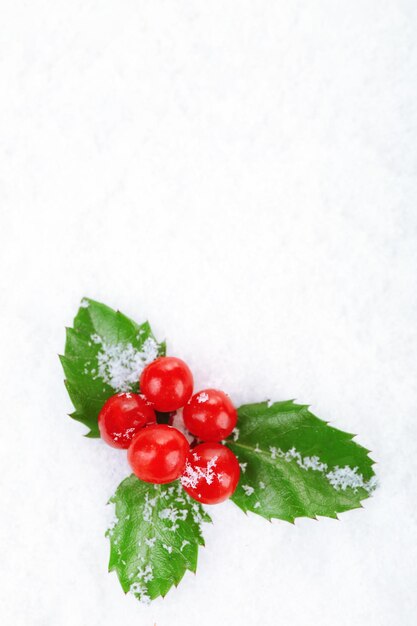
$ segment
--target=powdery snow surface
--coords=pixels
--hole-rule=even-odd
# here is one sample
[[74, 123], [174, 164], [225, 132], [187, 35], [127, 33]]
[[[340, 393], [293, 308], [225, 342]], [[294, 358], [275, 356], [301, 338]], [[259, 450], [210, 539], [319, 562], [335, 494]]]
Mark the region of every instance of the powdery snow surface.
[[[417, 386], [417, 294], [416, 129], [417, 4], [411, 0], [287, 2], [260, 1], [74, 2], [3, 0], [0, 24], [0, 172], [0, 247], [3, 294], [0, 325], [3, 435], [0, 439], [1, 517], [0, 601], [2, 626], [115, 626], [171, 626], [274, 626], [278, 624], [334, 626], [414, 626], [417, 609]], [[104, 534], [114, 513], [106, 503], [129, 470], [125, 453], [83, 436], [87, 429], [67, 416], [72, 410], [57, 355], [64, 350], [64, 326], [70, 326], [82, 296], [102, 301], [140, 322], [148, 319], [159, 342], [166, 339], [169, 353], [187, 360], [195, 376], [195, 390], [223, 388], [237, 405], [252, 401], [297, 399], [334, 426], [355, 434], [375, 459], [380, 489], [358, 509], [330, 519], [269, 523], [228, 503], [209, 508], [214, 524], [204, 524], [205, 547], [199, 550], [197, 575], [187, 572], [177, 589], [146, 607], [121, 591], [116, 575], [107, 573], [109, 543]], [[327, 468], [334, 488], [360, 483], [361, 477], [341, 459], [338, 470]], [[117, 389], [118, 374], [106, 365], [102, 367]], [[136, 357], [127, 355], [126, 371], [133, 373]], [[249, 465], [241, 481], [249, 486]]]

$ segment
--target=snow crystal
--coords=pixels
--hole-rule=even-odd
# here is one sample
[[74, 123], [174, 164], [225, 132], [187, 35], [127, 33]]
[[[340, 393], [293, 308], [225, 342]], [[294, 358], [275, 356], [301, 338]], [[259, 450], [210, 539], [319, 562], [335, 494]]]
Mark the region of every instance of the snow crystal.
[[261, 502], [257, 501], [254, 506], [254, 509], [256, 509], [260, 507], [260, 503]]
[[189, 512], [185, 509], [177, 509], [173, 507], [169, 507], [164, 509], [159, 512], [159, 518], [163, 520], [168, 520], [173, 524], [167, 530], [174, 531], [178, 530], [179, 526], [176, 521], [185, 521]]
[[246, 485], [242, 485], [242, 489], [244, 490], [246, 496], [249, 496], [253, 494], [254, 493], [254, 489], [252, 486]]
[[295, 460], [298, 466], [304, 470], [310, 470], [323, 473], [330, 484], [335, 489], [344, 491], [349, 487], [356, 491], [359, 488], [363, 488], [371, 494], [377, 487], [377, 478], [374, 476], [367, 482], [359, 472], [357, 467], [353, 468], [346, 466], [341, 468], [337, 466], [331, 471], [328, 472], [328, 465], [320, 460], [319, 456], [307, 456], [303, 457], [294, 447], [286, 452], [282, 451], [280, 448], [270, 447], [271, 459], [281, 458], [288, 462]]
[[196, 398], [198, 403], [204, 403], [208, 401], [209, 397], [207, 393], [205, 392], [201, 392]]
[[165, 544], [162, 544], [163, 548], [170, 554], [171, 554], [173, 549], [172, 546], [169, 546]]
[[157, 496], [153, 497], [155, 498], [150, 499], [148, 494], [146, 492], [145, 497], [145, 502], [143, 512], [143, 517], [144, 521], [148, 522], [152, 522], [152, 512], [157, 500]]
[[85, 298], [83, 298], [80, 303], [80, 307], [83, 308], [88, 308], [89, 306], [89, 301]]
[[151, 599], [147, 593], [146, 587], [143, 583], [137, 582], [133, 582], [129, 588], [129, 592], [135, 596], [139, 601], [147, 605], [151, 603]]
[[377, 488], [377, 480], [375, 475], [369, 481], [365, 481], [363, 476], [359, 473], [357, 467], [353, 468], [353, 469], [348, 466], [340, 468], [337, 465], [332, 471], [326, 474], [326, 477], [332, 486], [337, 490], [341, 490], [345, 491], [347, 487], [353, 488], [356, 492], [357, 488], [362, 488], [371, 493]]
[[206, 468], [204, 469], [198, 466], [193, 466], [187, 461], [183, 476], [181, 478], [181, 484], [184, 486], [195, 488], [201, 480], [205, 480], [207, 484], [211, 484], [216, 477], [216, 475], [213, 469], [216, 465], [218, 457], [214, 456], [211, 460], [207, 462]]
[[256, 443], [256, 445], [254, 449], [254, 451], [258, 453], [262, 451], [261, 450], [258, 443]]
[[265, 488], [266, 487], [264, 482], [260, 481], [259, 484], [260, 489], [264, 490]]
[[239, 463], [240, 468], [243, 474], [244, 473], [245, 473], [247, 465], [247, 462], [246, 462]]
[[183, 540], [182, 544], [181, 545], [180, 550], [182, 551], [184, 547], [187, 547], [185, 546], [190, 545], [190, 542], [186, 540]]
[[127, 429], [123, 432], [113, 432], [112, 435], [114, 439], [114, 441], [118, 441], [120, 439], [127, 441], [129, 441], [132, 439], [136, 429], [133, 427]]
[[312, 469], [313, 471], [326, 472], [328, 467], [326, 463], [321, 462], [318, 456], [313, 456], [311, 457], [307, 456], [303, 458], [299, 452], [293, 447], [285, 453], [279, 449], [277, 454], [282, 458], [283, 458], [288, 462], [294, 459], [297, 463], [302, 469]]
[[236, 441], [238, 440], [239, 436], [239, 430], [236, 426], [233, 431], [233, 440]]
[[149, 604], [151, 600], [147, 592], [146, 582], [147, 583], [153, 580], [153, 571], [152, 566], [148, 564], [144, 568], [138, 567], [136, 576], [137, 580], [130, 585], [129, 592], [133, 594], [137, 599], [146, 604]]
[[97, 355], [98, 367], [98, 376], [115, 390], [121, 392], [129, 390], [130, 386], [138, 381], [140, 374], [145, 366], [156, 358], [158, 354], [158, 347], [154, 339], [150, 337], [145, 341], [141, 350], [137, 350], [131, 343], [125, 344], [110, 344], [106, 342], [97, 334], [93, 334], [90, 339], [96, 344], [100, 344], [101, 348]]
[[145, 538], [145, 542], [147, 546], [151, 548], [155, 545], [156, 541], [156, 537], [151, 537], [153, 538]]
[[137, 576], [138, 579], [143, 580], [143, 582], [148, 582], [152, 580], [153, 578], [153, 572], [152, 567], [149, 563], [145, 568], [138, 567]]
[[197, 503], [193, 503], [192, 506], [192, 513], [194, 521], [196, 524], [200, 524], [203, 520], [203, 518], [198, 504]]

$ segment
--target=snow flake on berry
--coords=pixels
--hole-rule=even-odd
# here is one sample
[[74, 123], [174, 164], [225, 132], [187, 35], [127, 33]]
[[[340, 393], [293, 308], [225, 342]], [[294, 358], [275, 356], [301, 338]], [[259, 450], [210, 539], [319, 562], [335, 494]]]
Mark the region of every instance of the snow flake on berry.
[[204, 481], [210, 485], [216, 477], [216, 473], [214, 471], [217, 461], [218, 457], [213, 455], [213, 458], [208, 461], [205, 468], [197, 466], [194, 467], [187, 461], [185, 469], [183, 475], [180, 480], [182, 485], [187, 487], [196, 488], [200, 481]]

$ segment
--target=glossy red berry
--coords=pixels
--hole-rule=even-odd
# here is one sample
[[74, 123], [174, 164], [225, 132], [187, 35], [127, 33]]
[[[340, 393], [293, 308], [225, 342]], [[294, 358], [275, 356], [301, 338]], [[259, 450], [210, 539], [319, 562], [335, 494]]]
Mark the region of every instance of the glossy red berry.
[[216, 504], [225, 500], [233, 494], [239, 481], [240, 471], [238, 460], [231, 450], [219, 443], [205, 443], [198, 445], [189, 452], [184, 472], [181, 478], [182, 486], [190, 496], [199, 502], [206, 504]]
[[189, 449], [189, 445], [183, 434], [173, 427], [163, 424], [150, 425], [138, 433], [130, 445], [128, 452], [128, 460], [136, 476], [144, 481], [158, 484], [171, 482], [179, 478], [184, 469]]
[[183, 409], [183, 417], [186, 428], [193, 434], [203, 441], [219, 441], [229, 436], [236, 425], [237, 421], [237, 412], [229, 397], [224, 392], [214, 389], [206, 389], [194, 395], [189, 402]]
[[128, 448], [133, 438], [145, 425], [156, 422], [156, 416], [154, 410], [143, 396], [133, 393], [119, 393], [109, 398], [104, 405], [99, 414], [98, 419], [98, 424], [101, 436], [104, 441], [110, 445], [117, 448]]
[[144, 369], [140, 378], [140, 387], [141, 391], [152, 404], [157, 411], [164, 412], [174, 411], [183, 406], [188, 401], [192, 394], [193, 386], [193, 378], [190, 370], [184, 361], [175, 357], [160, 357], [152, 362]]

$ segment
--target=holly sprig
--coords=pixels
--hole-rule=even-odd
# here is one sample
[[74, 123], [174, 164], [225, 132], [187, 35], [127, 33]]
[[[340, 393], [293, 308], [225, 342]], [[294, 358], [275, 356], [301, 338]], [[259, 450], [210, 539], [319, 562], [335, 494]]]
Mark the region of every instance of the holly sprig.
[[[325, 516], [335, 518], [337, 514], [361, 506], [361, 501], [370, 496], [377, 485], [370, 452], [352, 440], [354, 435], [340, 431], [311, 413], [308, 406], [290, 401], [276, 402], [269, 401], [241, 406], [238, 410], [238, 424], [232, 435], [224, 442], [238, 458], [241, 470], [240, 482], [231, 500], [245, 512], [249, 511], [269, 520], [273, 518], [293, 522], [298, 517]], [[107, 533], [111, 545], [109, 569], [117, 572], [123, 590], [146, 602], [165, 595], [173, 585], [178, 585], [186, 570], [196, 571], [198, 546], [203, 544], [202, 523], [212, 521], [201, 505], [187, 495], [178, 481], [165, 485], [155, 485], [143, 482], [132, 474], [120, 484], [110, 502], [115, 505], [116, 520]], [[138, 391], [139, 374], [147, 364], [167, 351], [165, 343], [157, 341], [148, 322], [139, 325], [121, 313], [93, 300], [83, 298], [72, 328], [67, 328], [64, 356], [60, 356], [66, 379], [65, 383], [75, 409], [71, 416], [89, 428], [87, 437], [99, 437], [97, 418], [102, 406], [110, 396], [120, 391]]]
[[268, 519], [275, 518], [293, 522], [298, 517], [311, 517], [324, 516], [336, 518], [338, 513], [360, 507], [360, 502], [369, 496], [375, 488], [375, 477], [368, 451], [353, 441], [354, 435], [339, 430], [313, 415], [307, 405], [299, 405], [292, 400], [281, 402], [264, 402], [242, 406], [238, 410], [238, 427], [226, 443], [239, 459], [241, 470], [241, 480], [231, 499], [245, 512], [250, 511]]

